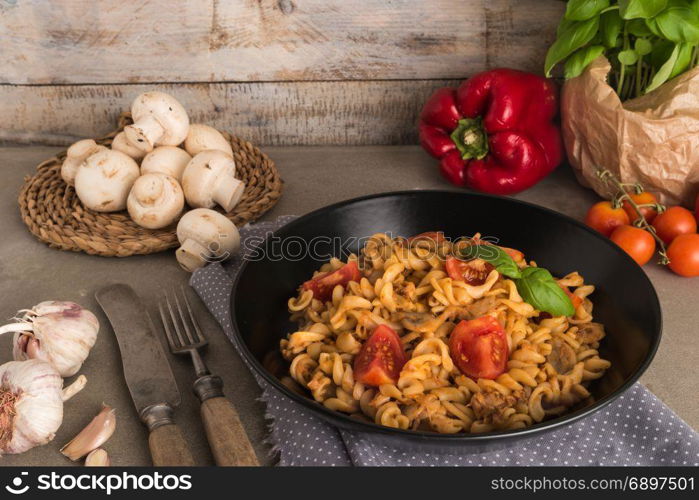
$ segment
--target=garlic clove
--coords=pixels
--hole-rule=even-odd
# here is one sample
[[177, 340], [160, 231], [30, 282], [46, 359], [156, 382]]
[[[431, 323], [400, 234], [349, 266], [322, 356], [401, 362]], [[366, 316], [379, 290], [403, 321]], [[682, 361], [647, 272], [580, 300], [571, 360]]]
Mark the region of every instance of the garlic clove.
[[87, 379], [85, 375], [80, 375], [75, 381], [68, 386], [64, 388], [62, 394], [62, 398], [64, 402], [68, 400], [83, 389], [87, 383]]
[[77, 435], [69, 442], [61, 448], [60, 452], [74, 462], [92, 451], [98, 448], [108, 440], [114, 432], [116, 425], [116, 415], [114, 409], [105, 405], [97, 416]]
[[88, 454], [85, 460], [85, 466], [98, 466], [106, 467], [111, 466], [111, 461], [108, 454], [105, 450], [101, 448], [97, 448]]

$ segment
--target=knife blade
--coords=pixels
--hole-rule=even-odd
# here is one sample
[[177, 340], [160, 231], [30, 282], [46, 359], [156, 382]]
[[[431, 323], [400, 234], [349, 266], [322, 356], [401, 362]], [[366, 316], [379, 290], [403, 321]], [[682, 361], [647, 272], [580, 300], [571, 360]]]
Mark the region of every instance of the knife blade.
[[180, 396], [175, 379], [160, 342], [154, 332], [154, 327], [142, 300], [130, 286], [123, 284], [113, 284], [98, 290], [94, 296], [104, 311], [115, 333], [121, 354], [125, 379], [134, 404], [141, 420], [149, 429], [149, 445], [154, 465], [195, 465], [181, 432], [173, 420], [174, 410], [180, 403]]

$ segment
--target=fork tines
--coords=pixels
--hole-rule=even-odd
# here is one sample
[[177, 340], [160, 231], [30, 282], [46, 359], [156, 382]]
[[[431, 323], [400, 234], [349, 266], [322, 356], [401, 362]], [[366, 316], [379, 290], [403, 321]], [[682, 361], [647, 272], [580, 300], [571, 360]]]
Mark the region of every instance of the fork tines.
[[175, 306], [174, 309], [168, 294], [166, 292], [164, 299], [160, 301], [158, 305], [161, 318], [171, 351], [178, 352], [199, 348], [207, 344], [207, 341], [203, 335], [190, 306], [187, 297], [185, 289], [181, 288], [181, 296], [188, 314], [185, 314], [176, 290], [173, 290], [172, 294]]

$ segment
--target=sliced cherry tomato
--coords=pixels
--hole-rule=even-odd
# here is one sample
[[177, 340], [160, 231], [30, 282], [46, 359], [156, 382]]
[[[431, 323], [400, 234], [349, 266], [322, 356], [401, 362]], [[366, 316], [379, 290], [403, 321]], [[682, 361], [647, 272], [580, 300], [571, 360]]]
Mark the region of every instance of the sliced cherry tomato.
[[[658, 202], [656, 196], [649, 192], [645, 191], [639, 194], [629, 193], [630, 198], [638, 205], [657, 204]], [[640, 211], [648, 223], [651, 223], [658, 214], [654, 207], [641, 207]], [[622, 204], [623, 208], [626, 212], [629, 218], [629, 221], [632, 222], [638, 219], [638, 215], [632, 206], [628, 201], [624, 200]]]
[[500, 246], [499, 248], [500, 248], [504, 251], [516, 262], [520, 262], [524, 259], [524, 255], [521, 251], [514, 249]]
[[355, 358], [353, 367], [355, 380], [367, 385], [377, 387], [384, 384], [391, 384], [397, 382], [401, 371], [407, 360], [401, 341], [395, 331], [386, 325], [379, 325], [363, 345]]
[[669, 268], [680, 276], [689, 277], [694, 277], [699, 276], [699, 234], [684, 234], [676, 237], [670, 245], [667, 251], [667, 255], [670, 260]]
[[427, 240], [432, 240], [438, 243], [441, 243], [447, 240], [443, 232], [439, 231], [434, 231], [432, 232], [427, 232], [412, 236], [406, 239], [409, 244], [414, 241]]
[[571, 292], [568, 287], [559, 284], [559, 287], [564, 291], [571, 301], [573, 305], [574, 309], [577, 309], [582, 304], [583, 300], [583, 299]]
[[346, 286], [351, 281], [359, 282], [361, 278], [361, 274], [356, 261], [351, 261], [335, 271], [321, 274], [310, 280], [305, 282], [302, 286], [303, 290], [312, 290], [315, 298], [324, 302], [330, 299], [332, 292], [336, 285]]
[[609, 237], [617, 227], [630, 224], [629, 216], [621, 207], [615, 209], [610, 201], [603, 201], [595, 204], [589, 209], [585, 219], [585, 224], [597, 231], [605, 236]]
[[447, 273], [452, 280], [464, 281], [471, 286], [479, 286], [485, 283], [489, 274], [494, 269], [493, 265], [481, 259], [477, 258], [466, 261], [452, 257], [448, 257], [445, 265]]
[[628, 225], [617, 227], [611, 235], [610, 239], [620, 247], [636, 261], [641, 266], [645, 265], [652, 257], [655, 251], [655, 240], [649, 232], [640, 228]]
[[494, 379], [505, 372], [508, 359], [508, 347], [505, 331], [496, 319], [489, 314], [469, 321], [464, 320], [457, 324], [451, 334], [449, 343], [451, 356], [454, 362], [462, 373], [474, 379], [482, 378], [489, 379]]
[[658, 236], [668, 245], [680, 234], [691, 234], [697, 232], [697, 221], [691, 211], [679, 206], [669, 207], [665, 212], [658, 215], [655, 219], [652, 224], [655, 229]]

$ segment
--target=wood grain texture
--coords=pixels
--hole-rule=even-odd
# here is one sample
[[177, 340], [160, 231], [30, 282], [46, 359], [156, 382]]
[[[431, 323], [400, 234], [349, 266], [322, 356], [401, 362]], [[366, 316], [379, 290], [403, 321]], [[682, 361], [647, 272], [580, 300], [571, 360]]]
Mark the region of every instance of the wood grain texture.
[[178, 425], [168, 424], [155, 428], [149, 435], [149, 447], [151, 454], [153, 465], [157, 467], [166, 466], [191, 466], [195, 465], [191, 453]]
[[110, 0], [59, 0], [50, 3], [39, 1], [19, 0], [0, 3], [0, 83], [25, 84], [135, 83], [140, 82], [237, 82], [326, 80], [441, 79], [461, 78], [487, 68], [504, 65], [540, 72], [545, 49], [553, 40], [556, 25], [566, 4], [553, 0], [260, 0], [181, 0], [175, 4], [170, 0], [114, 2]]
[[193, 122], [203, 122], [259, 145], [342, 145], [415, 143], [417, 139], [415, 124], [422, 105], [434, 89], [446, 85], [458, 85], [458, 80], [430, 80], [424, 81], [310, 82], [228, 83], [202, 84], [50, 86], [26, 86], [0, 85], [0, 143], [39, 143], [55, 145], [67, 145], [81, 138], [102, 136], [115, 128], [118, 114], [129, 107], [133, 98], [143, 91], [156, 89], [171, 93], [185, 105]]
[[243, 427], [237, 412], [230, 401], [224, 397], [214, 397], [205, 400], [201, 407], [201, 413], [204, 426], [214, 459], [218, 466], [259, 466], [259, 461]]

